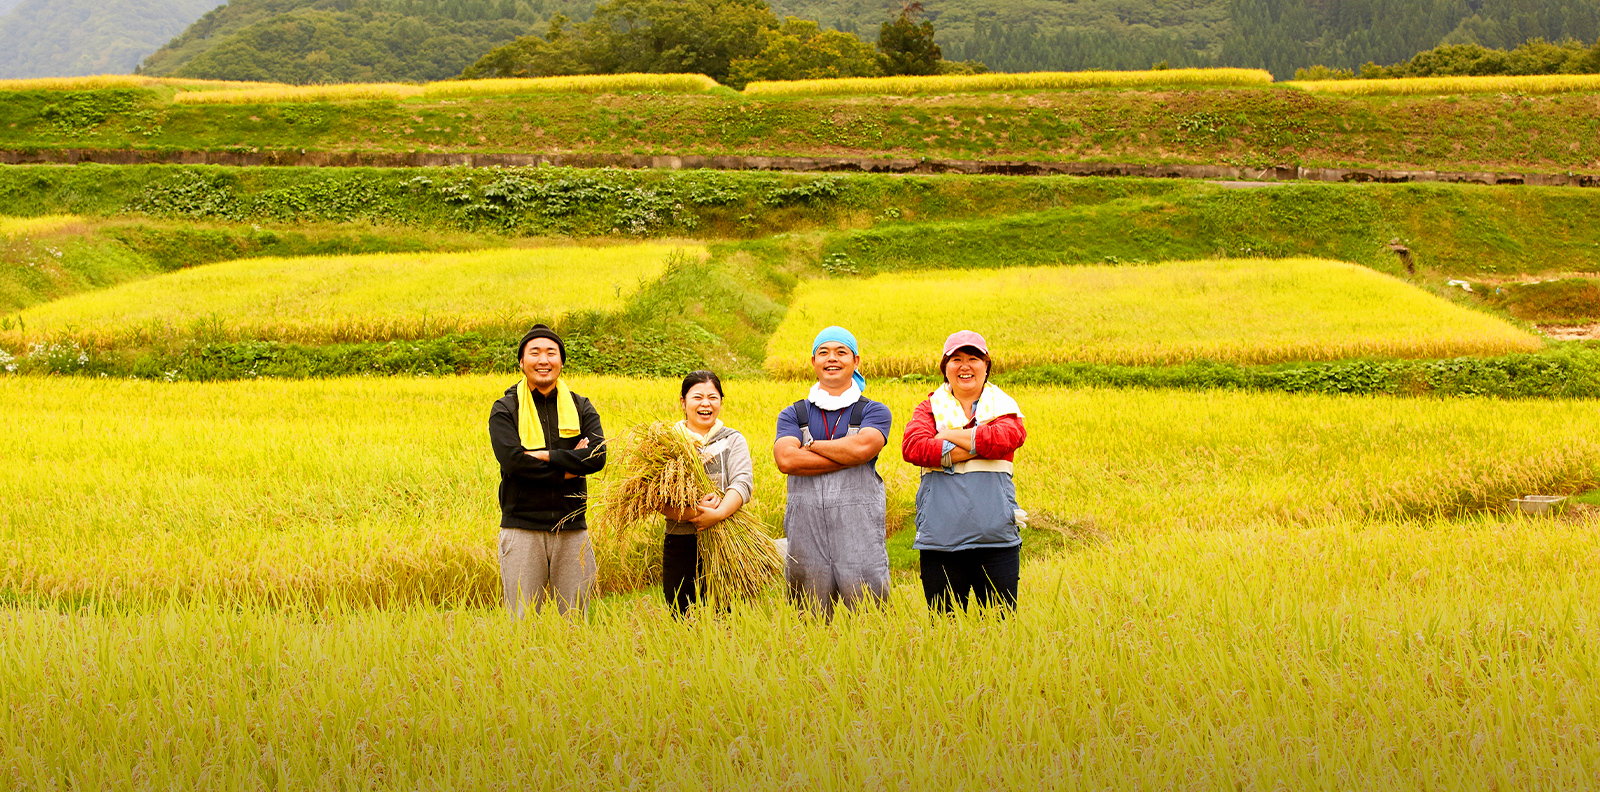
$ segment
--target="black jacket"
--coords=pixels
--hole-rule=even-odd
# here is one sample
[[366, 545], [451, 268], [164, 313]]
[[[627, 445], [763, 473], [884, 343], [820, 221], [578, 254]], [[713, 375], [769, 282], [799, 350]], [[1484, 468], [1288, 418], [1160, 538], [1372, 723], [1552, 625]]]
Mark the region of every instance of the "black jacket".
[[[586, 477], [603, 469], [606, 459], [604, 434], [599, 416], [588, 398], [573, 394], [580, 421], [580, 436], [571, 438], [559, 437], [555, 391], [548, 398], [533, 390], [533, 397], [550, 454], [549, 463], [527, 456], [518, 432], [517, 386], [513, 384], [493, 406], [489, 419], [490, 440], [502, 474], [498, 497], [502, 514], [501, 527], [546, 531], [586, 529], [585, 500], [587, 494]], [[575, 446], [586, 437], [590, 443], [587, 449], [575, 450]], [[577, 478], [565, 478], [567, 472], [575, 474]]]

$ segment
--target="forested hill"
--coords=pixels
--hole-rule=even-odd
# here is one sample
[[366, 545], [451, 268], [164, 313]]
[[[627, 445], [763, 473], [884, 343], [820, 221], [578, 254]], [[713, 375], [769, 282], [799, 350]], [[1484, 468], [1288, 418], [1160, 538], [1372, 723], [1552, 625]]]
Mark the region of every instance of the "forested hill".
[[130, 72], [144, 58], [186, 27], [221, 0], [0, 0], [0, 78], [17, 78]]
[[[1476, 43], [1506, 50], [1532, 38], [1600, 40], [1600, 0], [1119, 0], [926, 0], [926, 17], [932, 21], [947, 60], [980, 60], [996, 71], [1144, 69], [1161, 60], [1172, 66], [1234, 66], [1268, 68], [1280, 79], [1311, 65], [1356, 69], [1368, 61], [1389, 65], [1444, 43]], [[594, 0], [235, 0], [207, 15], [144, 62], [145, 74], [308, 83], [320, 82], [448, 79], [491, 49], [523, 35], [546, 32], [549, 19], [559, 11], [578, 23], [592, 15]], [[900, 9], [900, 0], [771, 0], [776, 15], [806, 18], [874, 41], [880, 24]]]
[[140, 72], [156, 76], [175, 76], [302, 83], [439, 80], [452, 78], [489, 50], [547, 26], [549, 17], [560, 11], [577, 20], [589, 17], [595, 2], [580, 0], [235, 0], [212, 11], [143, 62]]
[[[1357, 69], [1367, 61], [1390, 65], [1443, 43], [1476, 43], [1506, 50], [1537, 36], [1555, 40], [1572, 36], [1590, 44], [1600, 37], [1600, 0], [1211, 0], [928, 0], [926, 7], [947, 60], [980, 60], [996, 71], [1142, 69], [1164, 59], [1172, 66], [1230, 66], [1267, 68], [1281, 79], [1291, 77], [1294, 69], [1313, 65]], [[797, 15], [870, 38], [891, 11], [884, 0], [772, 0], [777, 15]]]

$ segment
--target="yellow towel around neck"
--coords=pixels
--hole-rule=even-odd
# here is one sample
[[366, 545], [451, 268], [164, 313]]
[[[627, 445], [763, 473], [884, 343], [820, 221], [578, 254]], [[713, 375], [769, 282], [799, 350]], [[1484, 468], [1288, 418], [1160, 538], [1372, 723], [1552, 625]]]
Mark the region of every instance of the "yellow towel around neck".
[[[541, 423], [533, 404], [532, 391], [525, 377], [517, 385], [518, 419], [518, 430], [520, 441], [526, 450], [539, 450], [547, 447]], [[573, 394], [564, 380], [558, 379], [556, 398], [559, 436], [565, 438], [577, 437], [581, 432], [580, 420]]]

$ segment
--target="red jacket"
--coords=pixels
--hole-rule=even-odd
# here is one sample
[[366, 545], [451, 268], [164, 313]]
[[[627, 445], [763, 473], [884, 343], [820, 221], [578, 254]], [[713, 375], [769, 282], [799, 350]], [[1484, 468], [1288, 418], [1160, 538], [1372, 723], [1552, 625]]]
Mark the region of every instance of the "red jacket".
[[[902, 456], [907, 463], [931, 469], [941, 467], [943, 441], [936, 439], [937, 427], [932, 412], [930, 399], [924, 399], [916, 408], [903, 433]], [[975, 441], [977, 456], [984, 459], [1013, 461], [1014, 452], [1024, 444], [1026, 432], [1022, 419], [1015, 415], [1005, 415], [976, 428]], [[974, 425], [969, 422], [966, 429]]]

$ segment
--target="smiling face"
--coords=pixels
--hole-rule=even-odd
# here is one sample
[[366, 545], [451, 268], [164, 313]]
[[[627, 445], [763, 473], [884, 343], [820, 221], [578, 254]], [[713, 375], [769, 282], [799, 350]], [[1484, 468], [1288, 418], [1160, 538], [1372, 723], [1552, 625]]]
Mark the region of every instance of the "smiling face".
[[822, 389], [832, 395], [840, 395], [852, 385], [852, 378], [856, 371], [859, 363], [859, 358], [847, 345], [837, 342], [827, 342], [818, 347], [812, 357], [811, 362], [816, 373], [817, 380]]
[[714, 382], [707, 381], [694, 384], [681, 400], [685, 420], [687, 425], [696, 432], [703, 435], [713, 426], [720, 416], [722, 409], [722, 398]]
[[971, 348], [963, 347], [952, 354], [945, 364], [944, 369], [945, 380], [951, 385], [952, 392], [959, 397], [972, 397], [980, 393], [987, 379], [988, 371], [988, 362]]
[[519, 365], [528, 381], [530, 387], [543, 393], [547, 393], [556, 386], [562, 367], [560, 348], [553, 340], [546, 338], [534, 338], [525, 345]]

